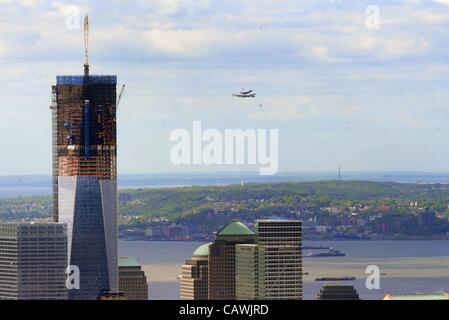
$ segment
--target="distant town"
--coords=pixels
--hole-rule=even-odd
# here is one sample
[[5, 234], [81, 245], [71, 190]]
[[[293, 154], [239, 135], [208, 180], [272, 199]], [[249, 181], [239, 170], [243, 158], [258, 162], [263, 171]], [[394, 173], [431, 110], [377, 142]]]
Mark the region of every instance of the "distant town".
[[[274, 183], [257, 183], [223, 186], [199, 186], [162, 189], [145, 188], [132, 190], [123, 190], [118, 194], [119, 208], [119, 237], [126, 240], [189, 241], [211, 241], [216, 230], [234, 219], [238, 219], [250, 227], [255, 219], [299, 219], [303, 221], [303, 236], [305, 240], [364, 240], [449, 239], [449, 187], [444, 184], [424, 184], [341, 181], [322, 181], [320, 182]], [[23, 197], [19, 198], [0, 200], [0, 220], [5, 221], [23, 221], [49, 218], [51, 214], [51, 197]]]

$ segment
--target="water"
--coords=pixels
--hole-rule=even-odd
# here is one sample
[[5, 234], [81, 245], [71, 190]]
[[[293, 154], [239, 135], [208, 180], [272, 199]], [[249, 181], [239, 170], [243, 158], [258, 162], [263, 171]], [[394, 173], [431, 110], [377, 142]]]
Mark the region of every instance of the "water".
[[[338, 249], [346, 253], [346, 257], [318, 258], [304, 258], [304, 271], [310, 274], [304, 278], [304, 299], [314, 299], [324, 283], [314, 281], [314, 277], [352, 275], [357, 276], [357, 280], [341, 283], [354, 285], [362, 299], [380, 299], [387, 293], [429, 293], [441, 291], [449, 291], [449, 241], [319, 241], [309, 242], [305, 241], [304, 245], [323, 246], [330, 246]], [[138, 259], [142, 265], [149, 265], [150, 273], [146, 270], [149, 281], [149, 298], [155, 300], [178, 299], [179, 293], [179, 284], [176, 278], [183, 263], [201, 243], [193, 242], [125, 241], [119, 240], [119, 254], [132, 256]], [[365, 286], [365, 267], [371, 264], [379, 265], [381, 272], [387, 271], [387, 275], [380, 278], [380, 290], [368, 290]]]
[[47, 196], [51, 194], [51, 188], [49, 187], [0, 187], [0, 199], [4, 199], [20, 197], [25, 196]]
[[[386, 241], [304, 241], [304, 246], [323, 246], [332, 247], [346, 253], [347, 256], [341, 258], [384, 258], [427, 257], [449, 257], [449, 240], [415, 240], [393, 241], [384, 240]], [[308, 250], [303, 251], [308, 252]]]
[[182, 265], [186, 259], [190, 258], [194, 250], [204, 243], [198, 242], [163, 241], [129, 241], [119, 240], [119, 254], [134, 257], [142, 264], [166, 264], [164, 263]]
[[180, 269], [185, 260], [191, 257], [194, 250], [204, 243], [195, 242], [149, 241], [129, 241], [119, 240], [119, 256], [130, 256], [136, 258], [142, 265], [146, 265], [150, 264], [158, 267], [154, 273], [153, 270], [145, 270], [146, 275], [149, 282], [149, 300], [175, 300], [179, 299], [179, 281], [176, 277], [180, 274]]
[[[304, 282], [304, 299], [314, 299], [324, 283], [314, 281], [314, 277], [329, 276], [357, 276], [356, 281], [340, 282], [354, 285], [361, 298], [374, 300], [381, 299], [385, 294], [390, 293], [402, 294], [419, 293], [449, 292], [449, 241], [445, 240], [437, 241], [422, 241], [409, 240], [405, 241], [321, 241], [305, 242], [305, 245], [326, 246], [336, 248], [345, 253], [346, 257], [318, 258], [303, 258], [304, 272], [319, 273]], [[375, 265], [379, 267], [381, 273], [387, 272], [385, 276], [381, 276], [379, 290], [368, 290], [365, 285], [367, 275], [364, 269], [369, 265]], [[304, 250], [305, 254], [309, 250]]]

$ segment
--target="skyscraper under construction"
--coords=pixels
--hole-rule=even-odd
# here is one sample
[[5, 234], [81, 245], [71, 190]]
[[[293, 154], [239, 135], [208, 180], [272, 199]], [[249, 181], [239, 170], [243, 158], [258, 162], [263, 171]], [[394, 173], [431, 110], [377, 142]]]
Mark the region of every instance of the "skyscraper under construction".
[[88, 21], [86, 16], [85, 23], [85, 52], [84, 75], [74, 76], [57, 76], [56, 85], [52, 87], [53, 167], [53, 187], [54, 221], [67, 223], [68, 243], [68, 264], [79, 268], [79, 289], [69, 289], [69, 299], [95, 299], [106, 291], [113, 292], [118, 291], [117, 242], [117, 201], [116, 126], [116, 90], [117, 78], [113, 75], [90, 75], [87, 52], [88, 42]]

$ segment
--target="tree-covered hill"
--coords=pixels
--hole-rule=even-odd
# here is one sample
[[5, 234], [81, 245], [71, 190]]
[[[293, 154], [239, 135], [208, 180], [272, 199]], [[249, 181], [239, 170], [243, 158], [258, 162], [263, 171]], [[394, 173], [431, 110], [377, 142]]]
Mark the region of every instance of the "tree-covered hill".
[[[349, 206], [352, 202], [363, 201], [368, 201], [387, 204], [397, 200], [409, 201], [418, 200], [423, 204], [441, 212], [446, 210], [449, 199], [449, 186], [440, 184], [409, 184], [356, 181], [321, 181], [317, 182], [259, 183], [240, 185], [214, 186], [201, 186], [166, 188], [154, 188], [119, 190], [119, 216], [136, 216], [145, 218], [156, 217], [164, 217], [172, 219], [193, 215], [197, 213], [211, 210], [218, 211], [227, 211], [231, 205], [234, 211], [240, 209], [244, 212], [248, 212], [256, 208], [275, 213], [284, 205], [324, 206], [345, 203]], [[0, 200], [0, 220], [10, 220], [31, 219], [51, 217], [51, 196], [42, 197], [24, 197]]]

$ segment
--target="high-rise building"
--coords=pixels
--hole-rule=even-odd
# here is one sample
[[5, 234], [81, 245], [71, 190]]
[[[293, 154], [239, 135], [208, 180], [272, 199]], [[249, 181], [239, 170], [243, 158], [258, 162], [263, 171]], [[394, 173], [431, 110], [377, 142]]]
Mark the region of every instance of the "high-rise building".
[[209, 249], [211, 243], [207, 243], [202, 245], [195, 250], [192, 257], [186, 261], [182, 268], [180, 283], [180, 300], [208, 300], [208, 279], [209, 273], [208, 269]]
[[360, 300], [359, 296], [356, 290], [353, 286], [349, 285], [334, 285], [324, 285], [321, 289], [317, 296], [317, 300]]
[[235, 259], [235, 250], [236, 244], [254, 243], [254, 232], [240, 222], [236, 221], [233, 221], [217, 232], [215, 241], [210, 245], [209, 260], [209, 282], [208, 287], [210, 300], [234, 300], [236, 296]]
[[127, 300], [148, 300], [148, 286], [147, 279], [145, 273], [142, 269], [140, 263], [135, 259], [131, 257], [119, 257], [118, 261], [119, 271], [119, 291], [123, 293]]
[[302, 299], [302, 255], [301, 232], [301, 222], [296, 220], [257, 220], [255, 224], [256, 244], [237, 244], [235, 253], [236, 259], [236, 299], [249, 300], [294, 300]]
[[67, 299], [66, 277], [67, 259], [67, 230], [64, 224], [49, 222], [34, 223], [0, 223], [0, 299], [5, 300], [60, 300]]
[[117, 239], [117, 194], [116, 133], [116, 91], [117, 77], [113, 75], [90, 75], [86, 52], [84, 75], [74, 76], [57, 76], [56, 85], [52, 87], [53, 167], [54, 220], [67, 223], [68, 239], [68, 264], [78, 266], [80, 273], [80, 289], [69, 291], [69, 299], [96, 299], [104, 292], [118, 292]]

